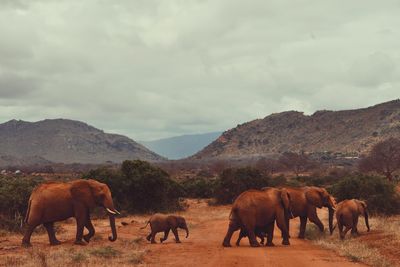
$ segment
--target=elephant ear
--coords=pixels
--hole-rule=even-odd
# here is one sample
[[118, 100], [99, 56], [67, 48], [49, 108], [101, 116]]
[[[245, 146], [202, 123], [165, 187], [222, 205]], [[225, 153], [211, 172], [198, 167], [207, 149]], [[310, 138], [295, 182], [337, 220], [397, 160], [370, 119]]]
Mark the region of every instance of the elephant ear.
[[285, 210], [289, 211], [290, 207], [290, 198], [289, 194], [286, 189], [281, 189], [281, 197], [282, 203], [285, 209]]
[[308, 188], [305, 194], [307, 200], [310, 204], [319, 208], [322, 208], [323, 204], [322, 199], [323, 195], [322, 197], [323, 192], [322, 189], [314, 187], [310, 187], [312, 188]]
[[89, 181], [85, 180], [79, 180], [71, 182], [71, 186], [70, 190], [73, 201], [80, 204], [84, 204], [85, 206], [89, 208], [93, 208], [96, 206], [91, 186]]
[[365, 201], [360, 201], [362, 200], [358, 201], [359, 205], [359, 210], [360, 214], [365, 214], [365, 213], [367, 210], [367, 205]]

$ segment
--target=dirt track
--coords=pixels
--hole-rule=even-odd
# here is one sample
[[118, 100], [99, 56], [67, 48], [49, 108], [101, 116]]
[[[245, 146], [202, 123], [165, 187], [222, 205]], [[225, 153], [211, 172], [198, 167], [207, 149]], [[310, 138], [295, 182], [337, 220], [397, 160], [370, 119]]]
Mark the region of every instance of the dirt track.
[[[217, 207], [209, 207], [204, 201], [198, 202], [190, 199], [188, 211], [182, 213], [189, 223], [190, 235], [188, 239], [184, 239], [184, 231], [180, 232], [182, 244], [175, 244], [172, 234], [164, 244], [148, 244], [146, 240], [140, 241], [140, 249], [146, 251], [143, 262], [144, 266], [300, 266], [364, 266], [358, 263], [352, 263], [334, 253], [316, 246], [307, 241], [294, 238], [290, 238], [291, 246], [281, 246], [280, 232], [276, 230], [274, 239], [275, 247], [250, 248], [247, 237], [243, 239], [240, 247], [234, 246], [237, 236], [237, 232], [231, 240], [232, 248], [223, 248], [221, 243], [227, 229], [229, 212], [229, 206]], [[126, 249], [126, 240], [131, 240], [140, 236], [145, 237], [149, 229], [140, 230], [139, 227], [143, 225], [146, 217], [134, 216], [119, 219], [118, 222], [123, 221], [127, 222], [136, 221], [126, 226], [120, 226], [118, 230], [119, 238], [115, 243], [108, 242], [106, 238], [110, 231], [106, 220], [99, 220], [95, 221], [96, 232], [101, 238], [90, 243], [85, 249], [92, 247], [111, 246], [122, 251]], [[72, 246], [75, 229], [74, 223], [61, 225], [66, 231], [58, 236], [63, 242], [61, 246], [49, 247], [46, 234], [32, 236], [32, 243], [34, 247], [49, 251], [74, 247], [77, 251], [82, 247]], [[21, 236], [9, 236], [5, 238], [0, 238], [0, 263], [2, 257], [30, 253], [19, 247]], [[295, 237], [298, 230], [298, 219], [291, 220], [291, 236]], [[161, 232], [157, 237], [157, 241], [162, 236]]]

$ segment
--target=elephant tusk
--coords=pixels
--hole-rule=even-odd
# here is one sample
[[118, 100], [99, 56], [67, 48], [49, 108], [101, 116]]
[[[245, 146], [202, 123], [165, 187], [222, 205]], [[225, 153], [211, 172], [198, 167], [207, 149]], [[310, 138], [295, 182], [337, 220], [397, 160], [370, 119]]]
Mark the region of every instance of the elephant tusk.
[[114, 210], [114, 211], [108, 208], [106, 208], [107, 211], [112, 214], [117, 215], [115, 214], [119, 214], [121, 213], [116, 210]]

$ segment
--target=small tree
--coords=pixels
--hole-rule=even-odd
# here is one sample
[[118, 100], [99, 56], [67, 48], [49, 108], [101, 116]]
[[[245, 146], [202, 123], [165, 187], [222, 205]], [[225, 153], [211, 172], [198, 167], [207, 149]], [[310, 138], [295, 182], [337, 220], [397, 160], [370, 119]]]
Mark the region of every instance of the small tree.
[[122, 163], [120, 170], [116, 170], [105, 168], [101, 168], [92, 170], [83, 177], [88, 178], [92, 178], [107, 184], [111, 189], [116, 206], [126, 211], [131, 212], [165, 211], [175, 209], [179, 207], [179, 197], [183, 196], [183, 190], [180, 185], [169, 177], [168, 173], [161, 169], [147, 162], [139, 160], [127, 160]]
[[28, 203], [29, 198], [32, 191], [35, 187], [44, 181], [42, 177], [4, 177], [0, 176], [0, 229], [16, 230], [17, 231], [22, 230], [21, 226], [27, 209]]
[[391, 181], [393, 180], [393, 173], [400, 169], [400, 140], [396, 138], [390, 138], [385, 140], [374, 145], [371, 150], [368, 156], [367, 156], [360, 161], [359, 168], [360, 171], [365, 172], [374, 171], [380, 174], [385, 175], [388, 180]]
[[236, 197], [246, 190], [251, 189], [260, 189], [263, 187], [269, 186], [270, 181], [270, 177], [263, 175], [258, 169], [247, 167], [242, 168], [229, 168], [224, 170], [216, 181], [215, 196], [219, 204], [225, 204], [232, 203]]
[[314, 163], [310, 160], [308, 156], [303, 153], [299, 154], [292, 152], [285, 152], [279, 159], [279, 163], [280, 163], [289, 170], [293, 171], [295, 173], [296, 177], [298, 177], [300, 172], [303, 172], [308, 170], [312, 167]]

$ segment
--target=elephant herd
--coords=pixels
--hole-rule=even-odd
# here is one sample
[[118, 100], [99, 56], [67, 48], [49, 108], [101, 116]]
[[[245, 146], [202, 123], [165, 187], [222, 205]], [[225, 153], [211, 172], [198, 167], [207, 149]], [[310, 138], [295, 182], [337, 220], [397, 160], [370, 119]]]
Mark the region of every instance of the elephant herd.
[[300, 218], [300, 230], [298, 236], [302, 240], [305, 236], [306, 225], [308, 220], [317, 225], [320, 231], [324, 232], [324, 226], [318, 217], [316, 208], [327, 207], [329, 212], [329, 228], [331, 235], [337, 225], [333, 226], [333, 219], [336, 210], [336, 219], [340, 237], [342, 240], [350, 229], [353, 234], [358, 234], [357, 226], [359, 215], [364, 215], [367, 228], [369, 232], [367, 204], [363, 201], [354, 199], [350, 200], [345, 200], [337, 204], [334, 198], [323, 188], [312, 186], [308, 187], [291, 188], [278, 188], [266, 187], [260, 190], [248, 190], [239, 195], [233, 203], [230, 215], [230, 219], [228, 229], [223, 242], [223, 247], [230, 247], [230, 241], [232, 236], [235, 231], [240, 230], [239, 237], [235, 245], [239, 245], [242, 238], [247, 236], [252, 247], [256, 247], [260, 246], [256, 238], [257, 237], [261, 238], [261, 244], [264, 244], [264, 237], [267, 237], [266, 246], [274, 246], [273, 242], [273, 237], [275, 222], [282, 234], [282, 245], [289, 245], [289, 220], [298, 217]]
[[[273, 246], [273, 237], [275, 222], [282, 234], [282, 245], [289, 245], [289, 220], [296, 217], [300, 217], [300, 228], [299, 237], [304, 239], [307, 219], [317, 225], [320, 231], [324, 232], [324, 226], [318, 217], [316, 208], [328, 207], [329, 213], [329, 227], [331, 235], [336, 226], [333, 226], [333, 218], [336, 209], [336, 218], [340, 236], [342, 240], [350, 229], [353, 234], [358, 234], [357, 225], [359, 215], [364, 215], [366, 224], [369, 231], [367, 206], [365, 202], [357, 200], [346, 200], [336, 204], [335, 200], [324, 188], [314, 187], [288, 188], [275, 188], [267, 187], [260, 190], [248, 190], [239, 195], [234, 202], [230, 213], [228, 230], [223, 241], [223, 246], [229, 247], [231, 238], [235, 231], [240, 230], [239, 238], [236, 243], [238, 245], [243, 237], [248, 236], [251, 246], [255, 247], [260, 246], [255, 236], [260, 237], [263, 244], [265, 235], [267, 239], [266, 246]], [[115, 209], [110, 190], [107, 185], [94, 180], [77, 180], [69, 182], [46, 182], [36, 187], [31, 194], [25, 219], [26, 231], [21, 244], [26, 247], [31, 246], [30, 239], [35, 228], [41, 224], [46, 228], [50, 244], [54, 245], [61, 244], [55, 235], [54, 222], [64, 220], [71, 217], [75, 217], [77, 225], [75, 244], [84, 245], [94, 236], [95, 230], [90, 218], [90, 211], [97, 206], [105, 208], [109, 217], [111, 232], [110, 241], [114, 241], [118, 238], [115, 223], [115, 216], [120, 213]], [[151, 243], [155, 243], [155, 237], [158, 232], [163, 232], [164, 236], [159, 242], [165, 241], [168, 237], [169, 231], [173, 232], [176, 242], [180, 243], [177, 228], [186, 230], [186, 239], [189, 235], [188, 225], [182, 216], [158, 214], [154, 214], [143, 228], [150, 224], [151, 231], [147, 238]], [[83, 236], [84, 227], [89, 231]]]
[[[46, 182], [36, 187], [31, 194], [29, 199], [25, 222], [27, 226], [25, 234], [22, 240], [22, 244], [25, 248], [31, 246], [30, 240], [33, 232], [36, 227], [42, 224], [47, 230], [49, 241], [51, 245], [57, 245], [61, 242], [56, 238], [54, 228], [54, 222], [65, 220], [71, 217], [75, 217], [77, 225], [76, 239], [74, 243], [78, 245], [85, 245], [85, 242], [89, 243], [90, 239], [94, 236], [95, 230], [90, 218], [90, 211], [94, 208], [99, 206], [104, 208], [108, 213], [112, 235], [108, 239], [114, 242], [117, 238], [117, 233], [115, 223], [115, 215], [120, 214], [114, 207], [111, 193], [109, 188], [106, 184], [93, 180], [76, 180], [69, 182]], [[154, 214], [149, 221], [151, 228], [151, 232], [147, 238], [150, 242], [155, 243], [155, 235], [159, 232], [164, 232], [164, 238], [161, 238], [161, 242], [166, 240], [170, 231], [174, 234], [176, 242], [180, 242], [177, 229], [181, 228], [186, 230], [186, 238], [190, 234], [185, 220], [182, 216]], [[83, 235], [84, 228], [88, 229], [88, 234]]]

